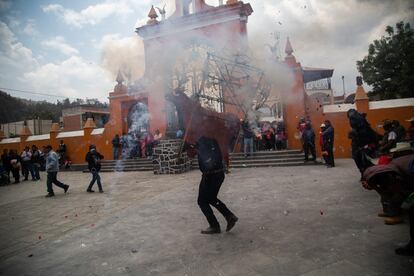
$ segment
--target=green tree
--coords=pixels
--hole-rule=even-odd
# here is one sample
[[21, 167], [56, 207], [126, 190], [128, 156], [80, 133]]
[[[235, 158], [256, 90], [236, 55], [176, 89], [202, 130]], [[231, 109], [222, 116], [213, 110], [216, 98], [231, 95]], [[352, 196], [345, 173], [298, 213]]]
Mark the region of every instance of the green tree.
[[409, 24], [402, 21], [397, 23], [395, 28], [391, 26], [386, 26], [386, 35], [369, 45], [368, 54], [361, 61], [357, 61], [357, 67], [363, 78], [367, 84], [373, 87], [372, 95], [377, 95], [382, 99], [389, 99], [414, 97], [414, 31]]

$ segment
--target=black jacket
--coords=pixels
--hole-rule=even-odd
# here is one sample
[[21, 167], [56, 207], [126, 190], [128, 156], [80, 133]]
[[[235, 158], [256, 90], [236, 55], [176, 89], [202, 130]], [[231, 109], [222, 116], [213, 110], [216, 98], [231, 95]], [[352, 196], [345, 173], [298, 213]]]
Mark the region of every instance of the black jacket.
[[243, 138], [247, 138], [245, 139], [251, 138], [255, 135], [254, 134], [250, 127], [249, 126], [248, 122], [243, 122], [242, 124], [243, 134]]
[[331, 126], [327, 126], [327, 128], [322, 132], [324, 144], [332, 146], [334, 143], [334, 128]]
[[223, 163], [222, 156], [218, 142], [214, 139], [207, 138], [202, 136], [197, 142], [196, 146], [197, 150], [198, 157], [199, 167], [202, 173], [211, 173], [223, 170]]
[[40, 164], [40, 154], [39, 150], [35, 150], [33, 151], [32, 149], [32, 153], [31, 162], [34, 164]]
[[85, 159], [88, 163], [88, 168], [90, 171], [94, 170], [99, 171], [101, 168], [101, 160], [105, 157], [95, 150], [90, 150], [87, 154]]
[[1, 157], [2, 162], [4, 167], [6, 170], [10, 170], [11, 166], [10, 161], [11, 161], [10, 156], [9, 154], [5, 155], [7, 154], [2, 154]]
[[315, 134], [313, 129], [311, 128], [305, 128], [302, 134], [302, 138], [305, 143], [315, 144]]

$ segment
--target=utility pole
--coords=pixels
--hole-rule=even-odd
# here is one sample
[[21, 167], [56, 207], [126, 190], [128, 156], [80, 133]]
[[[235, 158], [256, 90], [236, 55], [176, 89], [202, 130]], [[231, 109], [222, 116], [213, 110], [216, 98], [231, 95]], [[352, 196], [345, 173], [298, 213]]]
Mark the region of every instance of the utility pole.
[[344, 76], [342, 76], [343, 90], [343, 94], [345, 98], [345, 87]]

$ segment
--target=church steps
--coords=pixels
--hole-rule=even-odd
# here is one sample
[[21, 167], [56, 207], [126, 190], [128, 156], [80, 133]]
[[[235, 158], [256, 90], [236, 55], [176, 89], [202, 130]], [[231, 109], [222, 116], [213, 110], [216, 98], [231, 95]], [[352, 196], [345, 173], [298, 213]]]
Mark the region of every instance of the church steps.
[[302, 162], [294, 161], [285, 161], [287, 162], [273, 163], [255, 163], [239, 164], [235, 164], [230, 166], [230, 168], [246, 168], [265, 167], [279, 167], [298, 166], [304, 166], [315, 165], [319, 165], [322, 163], [306, 162], [300, 161]]
[[244, 155], [238, 156], [230, 156], [230, 159], [234, 161], [238, 161], [255, 160], [277, 159], [284, 159], [299, 158], [304, 159], [304, 155], [302, 154], [295, 154], [275, 155], [267, 154], [265, 155], [254, 155], [247, 157], [242, 156]]
[[[230, 154], [230, 168], [242, 168], [265, 167], [297, 166], [312, 165], [318, 165], [322, 163], [318, 162], [304, 162], [304, 154], [298, 150], [285, 150], [281, 151], [265, 151], [255, 152], [250, 156], [246, 158], [244, 157], [244, 153], [234, 153]], [[103, 160], [101, 172], [131, 171], [153, 171], [153, 164], [151, 159], [137, 158], [138, 159], [116, 160]], [[198, 162], [196, 158], [192, 160], [192, 169], [198, 169]], [[84, 172], [88, 172], [84, 164], [82, 169]]]

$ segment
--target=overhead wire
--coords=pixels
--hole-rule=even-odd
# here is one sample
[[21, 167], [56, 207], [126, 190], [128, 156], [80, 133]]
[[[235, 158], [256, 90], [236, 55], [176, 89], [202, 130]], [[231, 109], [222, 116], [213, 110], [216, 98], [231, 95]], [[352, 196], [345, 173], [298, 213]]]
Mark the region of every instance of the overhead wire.
[[[78, 98], [70, 97], [61, 95], [44, 93], [42, 92], [33, 91], [16, 89], [3, 87], [0, 87], [0, 90], [2, 90], [5, 92], [10, 91], [20, 93], [30, 94], [34, 95], [47, 96], [57, 98], [61, 98], [65, 99], [67, 98], [71, 100], [76, 100], [80, 98]], [[97, 99], [104, 99], [104, 97], [101, 97]]]

